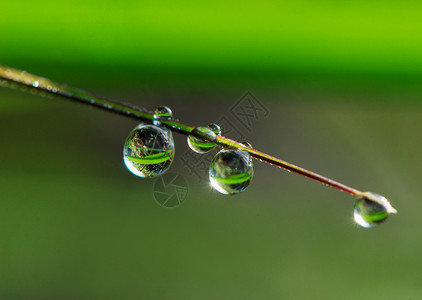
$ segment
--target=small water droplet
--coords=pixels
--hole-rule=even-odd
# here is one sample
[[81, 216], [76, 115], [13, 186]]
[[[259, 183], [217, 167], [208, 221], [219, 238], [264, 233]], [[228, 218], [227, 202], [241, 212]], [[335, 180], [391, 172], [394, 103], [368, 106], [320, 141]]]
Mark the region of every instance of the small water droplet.
[[249, 148], [252, 148], [252, 145], [248, 142], [241, 142], [241, 144], [242, 144]]
[[357, 224], [365, 228], [373, 228], [383, 222], [388, 218], [389, 214], [393, 214], [398, 213], [391, 205], [386, 198], [380, 195], [370, 192], [364, 192], [362, 196], [356, 199], [354, 210], [354, 219]]
[[[158, 106], [154, 111], [154, 112], [153, 116], [155, 120], [153, 122], [154, 125], [159, 126], [161, 125], [160, 121], [165, 120], [171, 120], [173, 119], [173, 115], [172, 111], [169, 107], [165, 106]], [[162, 127], [160, 128], [167, 132], [171, 139], [173, 139], [172, 131], [169, 129], [165, 127]]]
[[220, 135], [221, 133], [221, 129], [219, 125], [214, 123], [210, 123], [208, 126], [208, 128], [210, 128], [216, 135]]
[[145, 178], [150, 178], [158, 176], [164, 173], [170, 166], [173, 160], [175, 150], [172, 136], [168, 134], [168, 132], [157, 126], [151, 125], [140, 124], [132, 130], [126, 139], [123, 151], [124, 162], [126, 166], [134, 175]]
[[39, 82], [38, 81], [34, 81], [32, 84], [33, 87], [37, 88], [39, 86]]
[[212, 187], [222, 194], [236, 194], [242, 192], [247, 188], [251, 181], [253, 176], [253, 167], [248, 155], [244, 155], [244, 151], [230, 150], [223, 150], [216, 154], [210, 166], [209, 173], [209, 177]]
[[[199, 126], [199, 127], [194, 128], [191, 133], [188, 137], [187, 139], [189, 147], [194, 151], [198, 153], [206, 153], [214, 149], [216, 145], [215, 143], [209, 141], [215, 141], [216, 139], [216, 135], [211, 128], [203, 126]], [[202, 138], [197, 137], [198, 135], [202, 137]]]
[[169, 107], [165, 106], [158, 106], [154, 111], [154, 116], [153, 114], [154, 119], [159, 120], [168, 120], [172, 119], [173, 115], [172, 111]]

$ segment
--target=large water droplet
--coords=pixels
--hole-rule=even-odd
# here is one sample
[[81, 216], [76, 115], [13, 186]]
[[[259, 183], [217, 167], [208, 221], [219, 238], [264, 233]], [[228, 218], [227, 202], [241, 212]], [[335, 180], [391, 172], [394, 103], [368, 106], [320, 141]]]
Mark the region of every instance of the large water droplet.
[[365, 228], [373, 228], [375, 227], [387, 219], [389, 214], [393, 214], [398, 213], [391, 205], [386, 198], [380, 195], [370, 192], [365, 192], [362, 196], [356, 199], [354, 211], [354, 219], [357, 224]]
[[210, 141], [215, 141], [216, 139], [216, 133], [209, 127], [200, 126], [195, 128], [194, 128], [191, 133], [187, 138], [189, 147], [194, 151], [198, 153], [206, 153], [214, 149], [216, 145], [212, 142]]
[[158, 176], [164, 173], [171, 165], [175, 151], [173, 138], [167, 131], [157, 126], [141, 124], [134, 128], [126, 139], [123, 152], [124, 160], [125, 164], [130, 171], [137, 176], [145, 178], [149, 178]]
[[214, 189], [223, 194], [236, 194], [245, 190], [251, 182], [253, 175], [253, 168], [252, 163], [248, 155], [244, 151], [232, 150], [223, 150], [216, 154], [210, 166], [209, 175], [210, 182]]

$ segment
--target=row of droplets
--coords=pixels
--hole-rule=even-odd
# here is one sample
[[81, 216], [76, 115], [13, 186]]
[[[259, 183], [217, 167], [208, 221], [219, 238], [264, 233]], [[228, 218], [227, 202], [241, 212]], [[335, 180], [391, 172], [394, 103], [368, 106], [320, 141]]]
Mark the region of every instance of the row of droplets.
[[[140, 124], [132, 130], [125, 142], [123, 154], [125, 164], [132, 173], [140, 177], [147, 178], [153, 178], [162, 175], [170, 166], [174, 158], [175, 148], [172, 132], [166, 128], [160, 126], [160, 121], [172, 119], [172, 112], [168, 107], [160, 106], [154, 112], [154, 120], [153, 125], [147, 124]], [[209, 173], [209, 177], [212, 187], [222, 194], [236, 194], [245, 190], [251, 181], [253, 176], [253, 169], [252, 160], [248, 152], [236, 150], [227, 150], [223, 149], [217, 153], [210, 164]], [[208, 141], [216, 140], [216, 136], [221, 134], [221, 128], [216, 124], [211, 124], [206, 127], [202, 126], [194, 128], [191, 135], [188, 138], [188, 144], [191, 149], [198, 153], [205, 153], [209, 152], [215, 148], [216, 144]], [[251, 144], [245, 143], [249, 148]], [[198, 139], [195, 135], [202, 137]]]
[[[170, 166], [174, 158], [175, 149], [173, 136], [171, 130], [161, 126], [160, 121], [173, 119], [172, 110], [165, 106], [160, 106], [154, 112], [154, 124], [140, 124], [131, 131], [124, 144], [123, 156], [125, 165], [134, 175], [144, 178], [152, 178], [162, 175]], [[254, 175], [252, 159], [247, 151], [239, 150], [223, 149], [214, 156], [209, 168], [209, 178], [211, 186], [218, 192], [231, 195], [243, 192], [249, 185]], [[394, 212], [388, 201], [383, 197], [377, 194], [369, 192], [355, 200], [354, 219], [357, 224], [366, 228], [372, 228], [387, 219], [388, 215]], [[213, 123], [206, 126], [195, 127], [187, 139], [189, 147], [196, 153], [208, 153], [216, 147], [217, 135], [222, 134], [219, 125]], [[250, 143], [244, 142], [244, 146], [251, 147]]]

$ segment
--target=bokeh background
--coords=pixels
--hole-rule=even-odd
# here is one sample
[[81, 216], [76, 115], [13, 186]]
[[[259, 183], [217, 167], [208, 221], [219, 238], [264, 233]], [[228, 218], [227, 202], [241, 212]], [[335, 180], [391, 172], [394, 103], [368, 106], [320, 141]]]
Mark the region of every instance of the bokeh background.
[[360, 189], [373, 191], [387, 196], [400, 213], [372, 231], [359, 228], [352, 220], [354, 197], [256, 161], [254, 179], [248, 190], [236, 196], [219, 195], [209, 187], [205, 174], [200, 181], [182, 161], [189, 151], [184, 136], [176, 135], [176, 157], [171, 169], [188, 181], [188, 197], [182, 205], [174, 209], [163, 208], [154, 201], [152, 188], [154, 181], [137, 178], [126, 170], [122, 158], [123, 141], [136, 123], [131, 120], [81, 105], [0, 88], [0, 299], [422, 299], [421, 183], [422, 73], [422, 5], [420, 1], [230, 1], [22, 1], [2, 1], [0, 8], [0, 64], [18, 68], [119, 100], [150, 109], [163, 104], [171, 107], [176, 117], [191, 125], [203, 125], [230, 115], [231, 108], [246, 91], [251, 91], [269, 111], [268, 116], [256, 119], [246, 138], [257, 148]]

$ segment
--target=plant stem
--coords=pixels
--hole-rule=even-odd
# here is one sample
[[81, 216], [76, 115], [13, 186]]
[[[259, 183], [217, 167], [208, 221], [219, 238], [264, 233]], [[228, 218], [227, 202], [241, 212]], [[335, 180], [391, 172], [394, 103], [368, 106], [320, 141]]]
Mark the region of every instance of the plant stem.
[[[89, 105], [128, 117], [141, 121], [145, 121], [151, 123], [155, 120], [152, 112], [127, 104], [114, 101], [77, 89], [53, 82], [48, 79], [25, 72], [4, 66], [0, 66], [0, 86], [26, 90], [34, 90], [49, 95], [53, 95]], [[282, 160], [252, 148], [247, 147], [239, 142], [230, 139], [218, 134], [216, 141], [210, 141], [215, 143], [224, 148], [232, 148], [242, 150], [247, 152], [253, 157], [257, 159], [312, 179], [320, 182], [324, 184], [358, 197], [362, 196], [363, 192], [351, 187]], [[174, 120], [159, 120], [160, 124], [172, 130], [185, 135], [189, 135], [194, 128]], [[193, 133], [198, 139], [202, 137]]]

